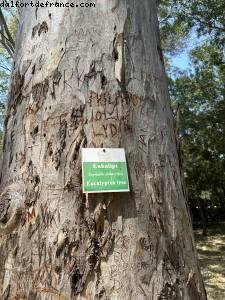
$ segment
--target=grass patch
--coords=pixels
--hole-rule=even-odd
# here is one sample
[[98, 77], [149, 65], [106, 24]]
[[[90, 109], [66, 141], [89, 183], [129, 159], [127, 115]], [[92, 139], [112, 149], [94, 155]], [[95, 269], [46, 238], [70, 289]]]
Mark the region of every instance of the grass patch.
[[225, 300], [225, 222], [220, 224], [216, 224], [209, 227], [207, 236], [202, 236], [201, 230], [195, 230], [195, 237], [197, 246], [198, 256], [202, 274], [204, 279], [206, 289], [208, 297], [208, 300]]

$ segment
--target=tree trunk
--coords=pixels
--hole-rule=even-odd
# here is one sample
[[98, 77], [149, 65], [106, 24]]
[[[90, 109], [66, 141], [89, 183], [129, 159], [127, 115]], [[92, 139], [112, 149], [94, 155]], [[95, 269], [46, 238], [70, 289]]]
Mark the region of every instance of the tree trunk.
[[[0, 225], [1, 240], [0, 253], [1, 291], [2, 299], [192, 299], [207, 299], [197, 263], [192, 231], [182, 186], [173, 126], [173, 120], [168, 97], [167, 86], [159, 37], [155, 3], [150, 0], [96, 0], [96, 8], [25, 8], [21, 12], [14, 67], [9, 97], [1, 179]], [[81, 147], [123, 147], [126, 151], [131, 189], [131, 193], [82, 194], [81, 183]]]
[[207, 236], [207, 230], [208, 220], [205, 204], [203, 199], [202, 198], [198, 198], [197, 202], [199, 207], [201, 219], [202, 227], [202, 234], [203, 236]]

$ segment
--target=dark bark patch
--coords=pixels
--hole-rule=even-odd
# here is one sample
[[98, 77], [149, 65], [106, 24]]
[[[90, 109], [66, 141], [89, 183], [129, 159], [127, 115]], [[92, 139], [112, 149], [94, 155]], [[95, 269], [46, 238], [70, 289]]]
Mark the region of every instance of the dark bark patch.
[[22, 98], [22, 93], [24, 82], [24, 75], [23, 75], [18, 71], [14, 73], [12, 79], [11, 87], [9, 95], [8, 111], [8, 113], [13, 106], [15, 108], [18, 103], [21, 102]]
[[151, 248], [150, 238], [149, 236], [147, 237], [141, 237], [139, 241], [140, 243], [141, 248], [144, 250], [149, 251]]
[[57, 85], [58, 85], [62, 76], [61, 72], [57, 69], [55, 69], [53, 73], [53, 83]]
[[82, 104], [77, 108], [73, 107], [71, 114], [70, 124], [70, 128], [73, 130], [76, 130], [79, 126], [80, 124], [85, 122], [83, 115], [84, 117], [85, 106], [86, 105]]
[[65, 148], [66, 144], [65, 139], [66, 139], [67, 131], [67, 122], [65, 119], [60, 122], [60, 127], [58, 132], [58, 136], [60, 141], [60, 150], [63, 150]]
[[25, 74], [29, 68], [32, 62], [32, 60], [28, 60], [24, 61], [22, 68], [22, 74]]
[[61, 149], [59, 149], [55, 152], [53, 160], [55, 164], [55, 169], [58, 170], [60, 166], [61, 162], [60, 158], [61, 160], [61, 153], [62, 153]]
[[82, 289], [83, 285], [82, 278], [83, 278], [83, 274], [82, 274], [77, 266], [75, 266], [75, 267], [72, 274], [71, 279], [71, 285], [73, 293], [75, 294], [79, 293]]
[[48, 156], [52, 156], [53, 154], [52, 142], [48, 142], [47, 149], [46, 151]]
[[47, 228], [53, 224], [53, 222], [56, 224], [55, 216], [56, 212], [57, 209], [53, 210], [55, 211], [49, 210], [51, 209], [47, 206], [49, 205], [45, 203], [43, 206], [41, 203], [41, 220], [42, 218], [41, 223], [43, 224], [44, 228]]
[[33, 27], [32, 32], [32, 38], [34, 38], [36, 34], [40, 27], [40, 23], [39, 23]]
[[118, 51], [114, 48], [112, 54], [113, 60], [116, 61], [119, 59], [119, 55]]
[[57, 67], [53, 72], [52, 74], [53, 86], [53, 92], [52, 90], [51, 95], [54, 99], [56, 98], [55, 93], [55, 85], [57, 85], [58, 86], [60, 81], [62, 77], [62, 75], [60, 71], [59, 71]]
[[65, 186], [65, 190], [69, 192], [74, 191], [78, 188], [74, 186], [76, 185], [74, 185], [72, 177], [71, 177], [68, 182], [67, 182]]
[[34, 134], [36, 135], [38, 133], [39, 129], [39, 128], [40, 127], [36, 126], [33, 131]]
[[11, 200], [9, 196], [10, 195], [5, 194], [4, 197], [1, 198], [0, 205], [0, 222], [5, 223], [7, 222], [7, 213], [10, 206], [10, 202]]
[[32, 94], [34, 101], [35, 101], [37, 110], [41, 108], [43, 103], [46, 98], [49, 88], [49, 83], [48, 79], [45, 79], [44, 82], [40, 83], [37, 84], [33, 86], [32, 90]]
[[[106, 291], [104, 287], [102, 287], [102, 288], [98, 294], [97, 296], [100, 300], [101, 299], [106, 295]], [[107, 299], [107, 298], [106, 297], [106, 299]]]
[[29, 207], [36, 202], [39, 196], [39, 192], [40, 178], [37, 172], [36, 168], [33, 164], [32, 161], [30, 161], [27, 167], [27, 183], [26, 187], [27, 187], [26, 191], [25, 204]]
[[35, 64], [36, 65], [35, 70], [41, 70], [44, 65], [46, 62], [46, 56], [43, 54], [42, 54], [36, 59]]
[[83, 114], [85, 109], [85, 105], [80, 105], [79, 108], [73, 108], [71, 113], [71, 117], [72, 121], [74, 119], [83, 117]]
[[39, 36], [43, 33], [41, 32], [46, 33], [48, 32], [48, 26], [45, 20], [44, 22], [43, 20], [42, 24], [41, 24], [39, 29], [38, 30], [38, 34]]
[[189, 274], [189, 277], [187, 285], [188, 289], [188, 293], [191, 300], [192, 299], [199, 300], [203, 298], [199, 295], [199, 294], [197, 286], [197, 274], [195, 273], [191, 273], [193, 274]]
[[164, 64], [164, 62], [163, 53], [161, 48], [158, 44], [157, 48], [158, 54], [160, 59], [163, 64]]
[[37, 174], [34, 179], [35, 185], [38, 185], [40, 182], [40, 178]]
[[72, 156], [72, 158], [69, 164], [69, 166], [71, 169], [75, 169], [77, 166], [77, 161], [79, 158], [81, 148], [81, 144], [82, 140], [80, 140], [80, 141], [76, 143]]
[[104, 75], [103, 73], [101, 76], [101, 87], [104, 88], [105, 87], [107, 83], [107, 79]]
[[2, 296], [2, 300], [9, 300], [10, 298], [9, 299], [10, 293], [10, 287], [11, 289], [10, 283], [5, 290]]
[[[158, 298], [158, 300], [182, 300], [180, 292], [179, 280], [177, 279], [175, 283], [173, 284], [168, 283], [168, 282], [165, 284], [163, 289], [162, 289]], [[197, 300], [197, 298], [189, 298], [191, 299], [195, 299]]]
[[31, 291], [30, 291], [28, 296], [28, 300], [37, 300], [37, 292]]
[[36, 69], [36, 65], [34, 64], [32, 68], [32, 72], [31, 72], [33, 76], [34, 74]]
[[40, 24], [41, 23], [39, 23], [33, 27], [32, 32], [32, 38], [34, 38], [36, 34], [37, 32], [39, 37], [42, 33], [42, 32], [45, 33], [47, 33], [48, 29], [48, 26], [46, 22], [45, 21]]
[[10, 151], [9, 164], [9, 168], [13, 160], [14, 154], [13, 150], [14, 148], [15, 133], [13, 129], [10, 135], [10, 141], [9, 145]]
[[31, 135], [33, 139], [35, 139], [39, 131], [39, 126], [38, 125], [34, 127], [34, 129], [30, 132], [30, 136]]
[[97, 239], [93, 239], [91, 245], [90, 253], [88, 258], [88, 262], [91, 269], [94, 269], [96, 266], [99, 260], [100, 249], [98, 240]]
[[173, 243], [171, 243], [171, 244], [167, 246], [167, 253], [165, 253], [164, 257], [164, 261], [167, 262], [169, 262], [176, 272], [180, 272], [179, 271], [181, 267], [180, 258], [179, 252], [175, 244]]
[[95, 62], [93, 61], [90, 66], [89, 71], [88, 73], [84, 75], [84, 81], [87, 82], [92, 78], [96, 78], [97, 72], [95, 68]]

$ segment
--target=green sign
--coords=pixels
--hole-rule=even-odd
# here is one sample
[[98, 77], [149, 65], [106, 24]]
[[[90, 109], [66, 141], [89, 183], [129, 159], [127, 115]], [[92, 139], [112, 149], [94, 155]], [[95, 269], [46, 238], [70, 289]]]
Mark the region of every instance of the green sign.
[[127, 166], [125, 157], [125, 153], [124, 149], [114, 149], [108, 148], [104, 149], [100, 148], [82, 148], [82, 167], [83, 189], [83, 193], [93, 193], [116, 192], [129, 192], [129, 186], [127, 170]]

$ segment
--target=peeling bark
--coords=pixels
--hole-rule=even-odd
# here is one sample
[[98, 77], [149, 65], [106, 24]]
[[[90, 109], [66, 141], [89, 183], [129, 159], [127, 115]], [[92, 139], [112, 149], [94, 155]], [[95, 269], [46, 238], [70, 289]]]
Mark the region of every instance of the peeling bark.
[[[52, 8], [36, 10], [28, 7], [21, 12], [14, 67], [8, 105], [1, 180], [0, 215], [0, 237], [1, 294], [4, 299], [182, 299], [207, 299], [197, 263], [192, 231], [180, 175], [173, 122], [168, 96], [166, 79], [160, 46], [155, 3], [151, 1], [96, 0], [96, 9]], [[81, 147], [122, 147], [126, 150], [131, 189], [130, 193], [82, 195], [81, 156]], [[13, 185], [22, 186], [26, 186], [17, 195], [21, 207], [18, 219], [14, 217], [18, 213], [12, 196], [4, 200], [4, 190]], [[12, 219], [17, 222], [9, 232], [4, 229]]]

